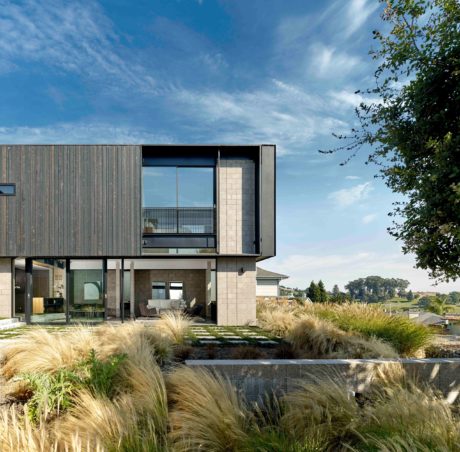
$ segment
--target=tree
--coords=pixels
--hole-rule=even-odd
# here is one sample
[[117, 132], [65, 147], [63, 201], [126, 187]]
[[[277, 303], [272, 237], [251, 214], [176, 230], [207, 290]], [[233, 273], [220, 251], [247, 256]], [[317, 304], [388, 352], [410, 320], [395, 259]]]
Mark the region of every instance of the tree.
[[456, 291], [454, 291], [449, 293], [449, 301], [450, 303], [455, 305], [460, 303], [460, 292]]
[[336, 283], [333, 287], [332, 294], [332, 300], [335, 302], [340, 302], [341, 300], [340, 294], [340, 290], [337, 284]]
[[413, 301], [414, 299], [414, 295], [412, 291], [413, 290], [409, 290], [409, 292], [408, 292], [406, 297], [408, 301]]
[[445, 298], [434, 297], [430, 297], [430, 299], [427, 306], [426, 307], [427, 311], [432, 312], [439, 315], [443, 315], [452, 308], [446, 305], [447, 299]]
[[394, 192], [403, 195], [403, 201], [396, 203], [390, 216], [394, 217], [393, 226], [389, 228], [390, 234], [403, 243], [403, 253], [415, 253], [417, 267], [429, 270], [431, 276], [440, 280], [456, 280], [460, 274], [460, 153], [460, 2], [456, 0], [379, 0], [386, 5], [381, 17], [388, 25], [385, 32], [374, 31], [377, 48], [369, 53], [379, 64], [375, 73], [376, 87], [362, 92], [367, 97], [356, 110], [359, 124], [348, 136], [338, 135], [347, 143], [339, 148], [323, 152], [351, 151], [343, 165], [367, 144], [373, 148], [367, 162], [380, 165], [380, 175]]
[[324, 284], [321, 279], [318, 283], [319, 297], [320, 297], [319, 301], [323, 303], [327, 302], [328, 300], [328, 295], [325, 288]]
[[369, 276], [352, 281], [351, 281], [344, 287], [349, 291], [351, 299], [358, 299], [362, 301], [374, 302], [387, 300], [394, 297], [397, 290], [400, 294], [405, 293], [405, 289], [410, 285], [409, 281], [398, 278], [384, 278], [377, 276]]
[[313, 280], [311, 283], [308, 289], [307, 290], [307, 297], [313, 302], [319, 302], [321, 297], [319, 288], [318, 287]]

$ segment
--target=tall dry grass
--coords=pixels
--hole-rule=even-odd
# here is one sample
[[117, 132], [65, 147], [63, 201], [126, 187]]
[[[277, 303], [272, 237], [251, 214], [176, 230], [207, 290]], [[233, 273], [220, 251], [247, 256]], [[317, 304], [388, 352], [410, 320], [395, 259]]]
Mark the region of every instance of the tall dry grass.
[[[304, 383], [300, 383], [299, 389], [285, 396], [283, 402], [285, 411], [280, 422], [285, 431], [290, 432], [300, 441], [316, 438], [318, 443], [324, 443], [321, 450], [330, 451], [353, 450], [377, 450], [400, 451], [425, 450], [450, 452], [460, 450], [460, 420], [454, 416], [451, 408], [445, 400], [427, 388], [420, 388], [408, 382], [404, 385], [397, 383], [390, 385], [375, 385], [364, 400], [359, 404], [344, 382], [339, 378], [323, 377]], [[405, 448], [406, 444], [414, 448]], [[418, 445], [424, 445], [419, 450]]]
[[365, 338], [359, 335], [349, 333], [339, 329], [331, 322], [314, 317], [304, 315], [298, 319], [288, 331], [285, 336], [288, 342], [290, 342], [298, 356], [302, 358], [309, 358], [313, 359], [320, 358], [395, 358], [398, 356], [391, 346], [375, 338]]
[[[295, 303], [279, 305], [275, 302], [259, 302], [257, 311], [259, 325], [263, 328], [276, 334], [286, 337], [302, 317], [314, 318], [330, 322], [337, 328], [352, 335], [369, 340], [379, 349], [379, 344], [375, 342], [375, 338], [382, 343], [389, 344], [400, 356], [412, 356], [417, 355], [419, 351], [424, 349], [431, 341], [431, 332], [426, 326], [418, 324], [407, 318], [398, 315], [390, 316], [383, 311], [379, 306], [356, 303], [339, 304], [319, 303], [310, 303], [302, 305]], [[379, 351], [385, 353], [390, 352], [388, 348]]]
[[179, 311], [168, 311], [160, 315], [160, 320], [156, 326], [160, 330], [166, 334], [170, 339], [172, 341], [177, 344], [183, 344], [187, 333], [189, 329], [192, 322], [191, 318], [187, 315]]
[[168, 376], [168, 394], [172, 406], [170, 414], [170, 436], [174, 450], [181, 451], [203, 450], [210, 451], [234, 451], [241, 450], [242, 445], [247, 441], [247, 428], [250, 421], [249, 414], [244, 401], [233, 386], [221, 376], [212, 374], [204, 369], [196, 370], [186, 367], [181, 367]]
[[168, 335], [154, 328], [150, 328], [138, 323], [131, 322], [121, 326], [105, 325], [94, 328], [79, 326], [65, 332], [54, 333], [41, 328], [34, 330], [19, 338], [4, 351], [4, 363], [0, 372], [7, 378], [22, 373], [45, 372], [53, 372], [59, 369], [69, 369], [79, 362], [87, 358], [91, 350], [95, 350], [98, 358], [103, 360], [115, 354], [125, 354], [136, 360], [137, 351], [143, 348], [148, 349], [153, 356], [161, 363], [169, 359], [172, 355], [171, 341]]

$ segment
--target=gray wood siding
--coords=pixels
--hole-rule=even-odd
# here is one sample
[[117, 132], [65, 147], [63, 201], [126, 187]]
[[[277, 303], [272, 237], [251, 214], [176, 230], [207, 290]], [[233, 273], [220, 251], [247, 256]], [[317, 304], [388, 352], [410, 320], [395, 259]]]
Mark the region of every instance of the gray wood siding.
[[16, 196], [0, 197], [0, 256], [34, 256], [38, 257], [61, 256], [141, 256], [141, 147], [126, 145], [14, 145], [0, 147], [0, 182], [16, 183]]

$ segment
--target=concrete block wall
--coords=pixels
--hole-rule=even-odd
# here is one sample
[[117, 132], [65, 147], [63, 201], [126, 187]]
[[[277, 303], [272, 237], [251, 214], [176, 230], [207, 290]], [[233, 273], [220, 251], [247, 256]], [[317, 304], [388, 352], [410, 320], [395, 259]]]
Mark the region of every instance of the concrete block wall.
[[243, 257], [223, 257], [217, 259], [217, 321], [218, 325], [237, 325], [254, 324], [256, 321], [256, 263], [255, 258]]
[[460, 401], [460, 359], [441, 359], [358, 359], [276, 360], [190, 360], [185, 362], [189, 366], [198, 366], [220, 374], [229, 379], [232, 384], [245, 395], [248, 401], [265, 401], [265, 395], [273, 393], [282, 394], [296, 390], [300, 382], [314, 383], [328, 378], [338, 382], [342, 382], [350, 391], [365, 392], [370, 384], [384, 367], [391, 369], [391, 366], [401, 366], [407, 377], [419, 384], [425, 383], [442, 392], [449, 403]]
[[235, 159], [223, 157], [220, 162], [219, 175], [219, 238], [220, 254], [255, 254], [255, 163], [251, 160], [247, 159]]
[[12, 317], [12, 301], [13, 297], [12, 288], [12, 280], [13, 280], [11, 259], [7, 258], [1, 258], [0, 261], [0, 317], [8, 318]]

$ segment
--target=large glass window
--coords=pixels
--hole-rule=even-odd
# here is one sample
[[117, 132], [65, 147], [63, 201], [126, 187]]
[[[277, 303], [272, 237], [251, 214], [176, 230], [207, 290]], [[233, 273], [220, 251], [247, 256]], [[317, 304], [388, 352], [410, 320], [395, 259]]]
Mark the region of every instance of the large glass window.
[[69, 313], [70, 321], [75, 322], [97, 322], [103, 320], [105, 311], [104, 300], [104, 272], [102, 260], [70, 260], [70, 294]]
[[62, 323], [66, 321], [66, 309], [65, 296], [66, 290], [65, 286], [66, 278], [66, 269], [65, 260], [53, 259], [38, 259], [32, 261], [32, 290], [31, 323]]
[[199, 208], [212, 207], [214, 206], [214, 168], [181, 167], [177, 167], [177, 187], [178, 207], [195, 207]]
[[143, 234], [215, 234], [214, 187], [214, 167], [143, 167]]

